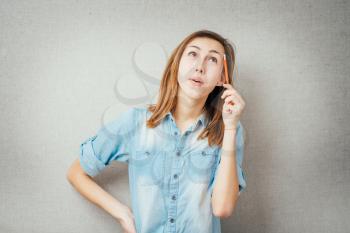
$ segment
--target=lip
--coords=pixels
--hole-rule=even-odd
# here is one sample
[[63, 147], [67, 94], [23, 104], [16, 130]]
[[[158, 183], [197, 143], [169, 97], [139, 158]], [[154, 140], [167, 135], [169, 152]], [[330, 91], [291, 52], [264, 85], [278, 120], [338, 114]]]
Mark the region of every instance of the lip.
[[189, 78], [189, 81], [195, 86], [202, 86], [204, 84], [203, 80], [199, 77], [193, 77]]
[[203, 82], [197, 82], [192, 79], [187, 80], [189, 81], [192, 86], [201, 87], [203, 84]]

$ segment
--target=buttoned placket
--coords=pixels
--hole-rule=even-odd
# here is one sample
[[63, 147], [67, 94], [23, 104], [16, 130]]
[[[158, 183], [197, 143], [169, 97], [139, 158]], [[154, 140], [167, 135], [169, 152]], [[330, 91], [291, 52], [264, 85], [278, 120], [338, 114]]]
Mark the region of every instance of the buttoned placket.
[[169, 228], [169, 232], [176, 232], [177, 205], [179, 189], [179, 179], [181, 169], [182, 153], [181, 153], [185, 143], [184, 143], [186, 139], [193, 129], [193, 125], [183, 134], [185, 135], [180, 135], [180, 131], [176, 125], [172, 115], [170, 115], [171, 123], [170, 128], [170, 132], [172, 132], [174, 137], [175, 147], [175, 154], [171, 169], [171, 173], [172, 175], [169, 186], [170, 188], [169, 192], [170, 202], [168, 213]]

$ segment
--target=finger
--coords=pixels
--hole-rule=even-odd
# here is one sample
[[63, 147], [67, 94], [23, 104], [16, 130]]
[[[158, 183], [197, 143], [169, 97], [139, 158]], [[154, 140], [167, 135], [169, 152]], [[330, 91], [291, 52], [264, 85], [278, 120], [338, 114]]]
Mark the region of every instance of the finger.
[[222, 100], [223, 99], [228, 95], [231, 95], [232, 93], [232, 91], [230, 90], [225, 90], [221, 96]]
[[228, 96], [236, 96], [234, 97], [238, 98], [238, 94], [235, 92], [231, 91], [226, 93], [224, 93], [226, 94], [222, 96], [226, 99]]
[[240, 111], [240, 109], [244, 108], [244, 102], [240, 102], [240, 100], [235, 96], [230, 96], [225, 99], [225, 101], [224, 106], [226, 107], [227, 106], [235, 111]]
[[236, 103], [240, 101], [233, 95], [230, 96], [226, 97], [224, 102], [226, 103], [224, 104], [229, 104], [231, 102], [234, 104], [238, 104]]
[[224, 105], [223, 108], [223, 113], [230, 113], [229, 106], [228, 105]]
[[240, 104], [244, 105], [245, 103], [242, 97], [237, 93], [233, 93], [233, 96], [235, 96]]
[[236, 90], [232, 88], [233, 89], [228, 89], [224, 91], [221, 97], [221, 98], [225, 98], [225, 96], [233, 94], [238, 94], [239, 95], [237, 91]]
[[223, 110], [223, 114], [227, 116], [227, 114], [232, 114], [235, 110], [235, 109], [234, 105], [226, 105], [224, 109]]
[[229, 96], [233, 95], [237, 97], [240, 101], [241, 102], [245, 103], [244, 102], [244, 100], [243, 99], [238, 92], [234, 90], [234, 91], [224, 93], [226, 94], [222, 96], [225, 97], [228, 95], [231, 95]]
[[223, 83], [223, 87], [227, 88], [228, 89], [233, 89], [233, 86], [231, 84], [227, 83]]
[[238, 106], [241, 104], [234, 100], [230, 100], [232, 101], [228, 101], [228, 102], [224, 104], [227, 106], [231, 106], [229, 107], [234, 106]]

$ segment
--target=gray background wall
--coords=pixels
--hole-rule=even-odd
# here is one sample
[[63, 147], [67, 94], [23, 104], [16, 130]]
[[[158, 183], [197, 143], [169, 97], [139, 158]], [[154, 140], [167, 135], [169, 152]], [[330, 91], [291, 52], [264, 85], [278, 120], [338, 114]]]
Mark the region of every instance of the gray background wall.
[[[350, 167], [349, 81], [350, 65], [350, 1], [184, 1], [180, 2], [146, 1], [2, 1], [0, 5], [0, 104], [1, 148], [0, 179], [0, 232], [70, 233], [83, 232], [122, 232], [119, 223], [106, 213], [86, 200], [70, 186], [65, 177], [68, 167], [78, 156], [80, 143], [95, 132], [106, 121], [110, 120], [129, 107], [152, 101], [157, 90], [157, 83], [146, 82], [147, 78], [159, 79], [168, 55], [185, 36], [196, 30], [204, 28], [218, 32], [232, 40], [237, 48], [237, 88], [247, 103], [242, 120], [247, 133], [245, 157], [243, 165], [247, 178], [247, 189], [240, 198], [233, 217], [221, 221], [223, 232], [262, 233], [285, 233], [289, 232], [328, 233], [350, 232]], [[130, 205], [126, 164], [114, 163], [96, 178], [100, 185], [126, 204]], [[126, 100], [116, 94], [139, 100]]]

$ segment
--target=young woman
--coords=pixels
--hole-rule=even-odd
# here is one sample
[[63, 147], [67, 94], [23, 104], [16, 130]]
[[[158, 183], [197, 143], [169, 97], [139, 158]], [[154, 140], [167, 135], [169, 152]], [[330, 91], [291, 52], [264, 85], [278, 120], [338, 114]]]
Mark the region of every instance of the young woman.
[[[89, 200], [105, 210], [118, 220], [125, 232], [150, 233], [176, 232], [187, 233], [221, 233], [220, 218], [231, 216], [240, 192], [247, 186], [242, 168], [244, 141], [244, 130], [239, 119], [246, 104], [240, 94], [233, 88], [232, 79], [235, 60], [233, 47], [229, 42], [217, 33], [205, 29], [191, 34], [183, 40], [173, 52], [167, 64], [161, 81], [158, 102], [144, 107], [133, 107], [123, 113], [116, 119], [100, 129], [96, 134], [83, 142], [80, 146], [80, 155], [68, 171], [67, 177], [71, 184]], [[113, 161], [128, 162], [130, 192], [132, 196], [132, 209], [118, 201], [94, 182], [92, 178]], [[226, 55], [229, 81], [225, 85], [224, 54]]]

